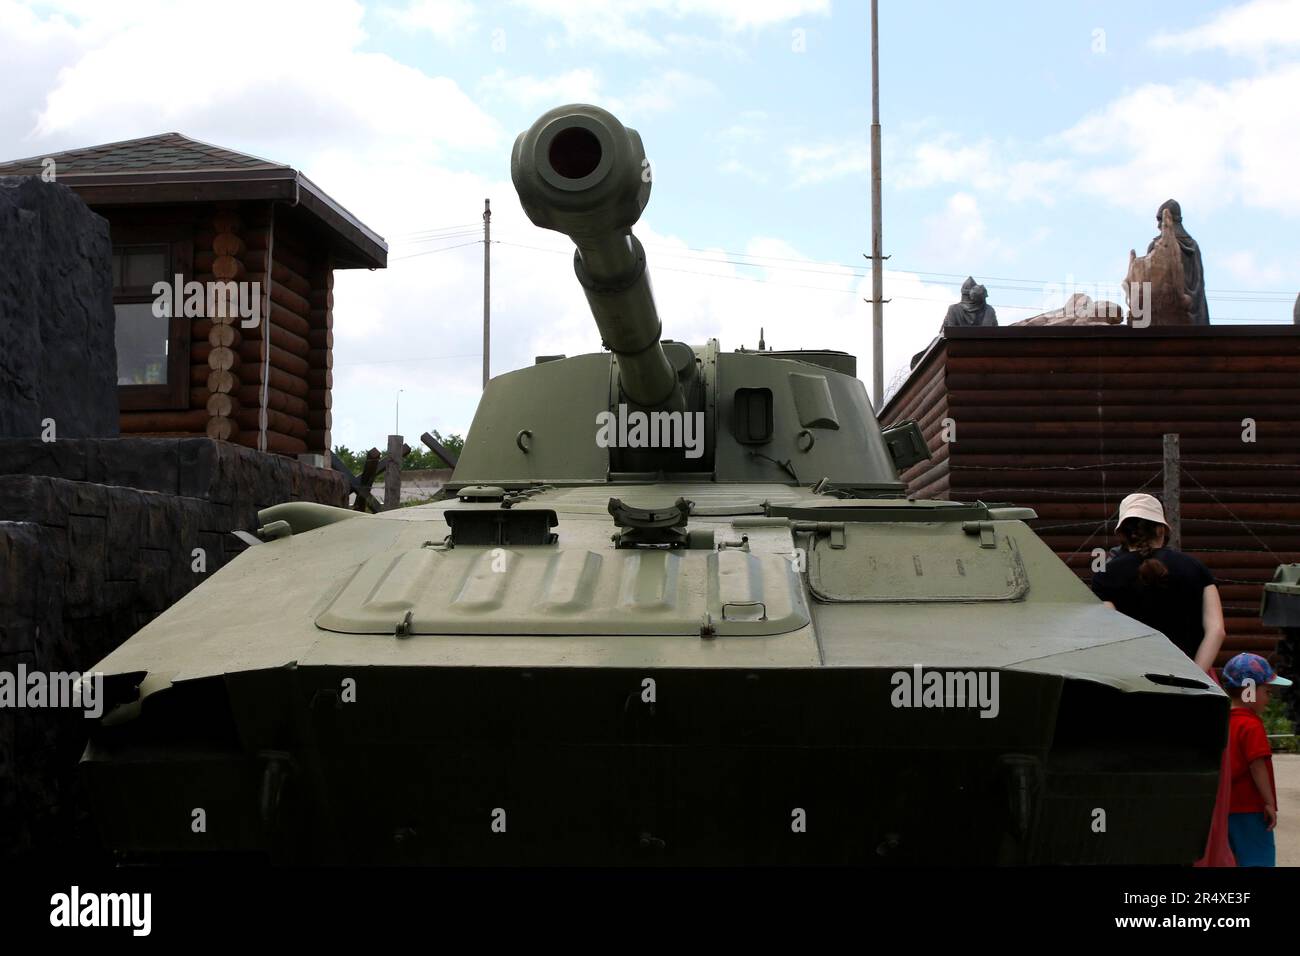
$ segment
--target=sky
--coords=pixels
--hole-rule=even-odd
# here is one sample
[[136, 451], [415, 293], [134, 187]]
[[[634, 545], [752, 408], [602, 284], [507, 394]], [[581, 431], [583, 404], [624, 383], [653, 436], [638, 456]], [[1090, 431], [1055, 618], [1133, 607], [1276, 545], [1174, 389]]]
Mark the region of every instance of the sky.
[[[603, 105], [640, 132], [654, 170], [652, 197], [639, 226], [666, 337], [698, 344], [716, 336], [724, 349], [769, 347], [842, 349], [858, 355], [860, 376], [870, 381], [870, 37], [866, 0], [380, 0], [223, 0], [222, 5], [186, 0], [0, 0], [0, 160], [173, 131], [296, 167], [390, 243], [389, 268], [336, 275], [334, 441], [352, 448], [384, 447], [388, 433], [466, 432], [480, 397], [484, 198], [492, 199], [492, 374], [530, 365], [535, 355], [597, 351], [601, 344], [572, 271], [569, 240], [527, 222], [509, 179], [513, 138], [546, 109], [572, 101]], [[881, 93], [886, 383], [898, 383], [910, 357], [933, 337], [966, 274], [985, 284], [1003, 325], [1061, 305], [1072, 290], [1117, 300], [1130, 249], [1144, 252], [1163, 200], [1180, 200], [1185, 227], [1202, 246], [1212, 323], [1290, 322], [1300, 271], [1300, 0], [1095, 2], [880, 0]]]

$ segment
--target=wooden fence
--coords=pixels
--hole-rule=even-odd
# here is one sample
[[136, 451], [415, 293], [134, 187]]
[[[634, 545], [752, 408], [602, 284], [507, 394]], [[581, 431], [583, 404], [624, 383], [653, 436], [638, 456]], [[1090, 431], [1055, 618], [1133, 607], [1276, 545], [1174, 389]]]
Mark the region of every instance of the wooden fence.
[[1121, 498], [1139, 489], [1161, 496], [1164, 480], [1164, 435], [1178, 435], [1182, 549], [1203, 561], [1218, 578], [1228, 630], [1224, 656], [1244, 650], [1272, 653], [1278, 633], [1258, 622], [1262, 587], [1278, 564], [1300, 561], [1300, 326], [1272, 326], [1133, 329], [1129, 327], [946, 329], [880, 411], [881, 424], [918, 419], [934, 456], [903, 473], [910, 493], [923, 497], [1012, 502], [1034, 508], [1039, 517], [1030, 524], [1071, 568], [1086, 580], [1092, 575], [1093, 549], [1115, 544], [1114, 519]]

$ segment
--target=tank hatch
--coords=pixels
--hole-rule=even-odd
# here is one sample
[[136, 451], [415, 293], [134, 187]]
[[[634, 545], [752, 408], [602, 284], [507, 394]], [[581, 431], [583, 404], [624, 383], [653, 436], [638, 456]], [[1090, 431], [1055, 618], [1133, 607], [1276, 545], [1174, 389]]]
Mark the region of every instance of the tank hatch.
[[571, 550], [428, 546], [399, 553], [385, 552], [368, 560], [315, 623], [324, 630], [347, 633], [406, 636], [448, 634], [551, 635], [675, 635], [695, 637], [759, 636], [786, 633], [807, 625], [809, 616], [799, 579], [788, 556], [728, 548], [718, 551], [646, 549]]
[[818, 600], [837, 603], [910, 603], [1016, 601], [1023, 599], [1029, 590], [1028, 574], [1014, 539], [991, 521], [966, 521], [958, 525], [951, 523], [916, 523], [904, 526], [886, 524], [870, 525], [844, 522], [841, 539], [815, 540], [808, 559], [809, 587]]

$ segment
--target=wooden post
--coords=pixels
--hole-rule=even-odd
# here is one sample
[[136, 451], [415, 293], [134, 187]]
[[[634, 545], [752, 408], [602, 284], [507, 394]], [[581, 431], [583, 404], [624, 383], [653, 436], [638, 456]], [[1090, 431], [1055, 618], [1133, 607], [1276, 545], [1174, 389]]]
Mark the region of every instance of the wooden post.
[[1175, 433], [1166, 433], [1163, 437], [1164, 514], [1169, 528], [1169, 536], [1166, 545], [1174, 550], [1181, 550], [1180, 460], [1179, 434]]
[[384, 471], [384, 481], [385, 487], [384, 510], [392, 510], [400, 506], [401, 466], [403, 455], [403, 441], [401, 435], [389, 435], [388, 439], [387, 454], [387, 466]]

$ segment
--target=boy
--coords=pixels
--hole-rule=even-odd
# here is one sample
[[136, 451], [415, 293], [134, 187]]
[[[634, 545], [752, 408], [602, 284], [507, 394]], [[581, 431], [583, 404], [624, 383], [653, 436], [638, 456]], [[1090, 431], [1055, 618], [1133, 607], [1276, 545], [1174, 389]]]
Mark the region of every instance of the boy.
[[1243, 652], [1228, 660], [1223, 669], [1223, 684], [1232, 699], [1229, 723], [1228, 751], [1232, 782], [1228, 823], [1230, 844], [1239, 867], [1275, 867], [1275, 847], [1273, 830], [1277, 820], [1277, 805], [1270, 746], [1261, 715], [1266, 710], [1270, 697], [1270, 687], [1291, 687], [1291, 681], [1277, 676], [1264, 657]]

